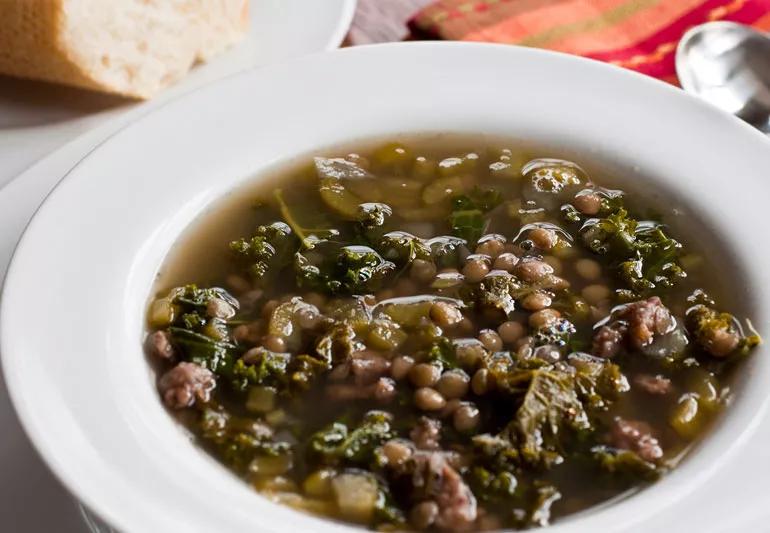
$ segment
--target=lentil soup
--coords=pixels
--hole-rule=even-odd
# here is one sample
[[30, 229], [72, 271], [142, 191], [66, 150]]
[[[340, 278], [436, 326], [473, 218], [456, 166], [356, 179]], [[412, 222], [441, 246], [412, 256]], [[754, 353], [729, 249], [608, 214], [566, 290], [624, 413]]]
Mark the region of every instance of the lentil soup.
[[730, 400], [730, 374], [761, 339], [729, 312], [729, 293], [685, 231], [665, 225], [669, 213], [650, 218], [643, 196], [595, 181], [575, 162], [531, 158], [538, 150], [510, 150], [490, 141], [483, 149], [466, 140], [425, 137], [402, 144], [359, 145], [359, 150], [337, 149], [280, 170], [275, 177], [232, 193], [197, 222], [165, 261], [148, 314], [147, 353], [158, 369], [158, 387], [163, 401], [206, 449], [266, 497], [298, 509], [380, 530], [468, 531], [539, 526], [648, 485], [675, 466]]

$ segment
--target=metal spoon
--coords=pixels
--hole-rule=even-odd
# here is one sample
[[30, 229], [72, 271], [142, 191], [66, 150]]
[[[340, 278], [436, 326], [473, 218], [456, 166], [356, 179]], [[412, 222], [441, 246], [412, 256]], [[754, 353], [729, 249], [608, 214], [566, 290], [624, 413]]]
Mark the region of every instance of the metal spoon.
[[676, 55], [676, 69], [682, 88], [722, 109], [735, 115], [764, 132], [770, 134], [770, 40], [766, 35], [746, 26], [730, 22], [713, 22], [700, 25], [688, 31], [679, 43]]

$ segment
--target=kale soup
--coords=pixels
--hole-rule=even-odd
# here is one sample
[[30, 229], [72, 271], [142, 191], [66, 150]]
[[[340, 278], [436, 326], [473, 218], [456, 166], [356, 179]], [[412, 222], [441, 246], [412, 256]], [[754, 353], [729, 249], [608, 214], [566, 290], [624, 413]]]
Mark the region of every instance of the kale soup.
[[470, 531], [540, 526], [648, 485], [674, 467], [730, 401], [730, 376], [760, 340], [748, 321], [736, 319], [729, 292], [690, 232], [665, 224], [672, 214], [611, 177], [593, 179], [576, 163], [505, 148], [502, 143], [427, 137], [410, 141], [327, 150], [230, 195], [201, 218], [165, 261], [148, 314], [147, 351], [157, 369], [160, 398], [206, 450], [266, 497], [297, 509], [378, 530]]

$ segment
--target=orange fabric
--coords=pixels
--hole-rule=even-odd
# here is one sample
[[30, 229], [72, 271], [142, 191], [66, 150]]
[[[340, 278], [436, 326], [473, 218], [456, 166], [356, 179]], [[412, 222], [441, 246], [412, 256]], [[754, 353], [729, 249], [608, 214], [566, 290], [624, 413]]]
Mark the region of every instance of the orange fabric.
[[704, 22], [716, 20], [729, 20], [752, 25], [764, 31], [770, 30], [770, 0], [438, 0], [415, 15], [409, 24], [416, 38], [425, 38], [495, 42], [547, 48], [602, 60], [654, 76], [672, 83], [677, 83], [673, 58], [679, 38], [691, 27]]

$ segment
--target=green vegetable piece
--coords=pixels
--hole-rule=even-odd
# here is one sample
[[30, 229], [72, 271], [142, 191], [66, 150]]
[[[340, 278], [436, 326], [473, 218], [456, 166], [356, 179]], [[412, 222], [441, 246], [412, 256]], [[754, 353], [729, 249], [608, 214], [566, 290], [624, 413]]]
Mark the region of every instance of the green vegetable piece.
[[739, 324], [733, 315], [723, 312], [719, 312], [712, 308], [699, 303], [688, 310], [686, 318], [686, 325], [688, 330], [693, 336], [697, 344], [711, 355], [718, 357], [727, 357], [733, 355], [745, 355], [763, 341], [755, 331], [746, 337], [739, 328]]
[[512, 472], [504, 471], [497, 473], [491, 471], [481, 466], [476, 466], [471, 470], [470, 481], [474, 494], [483, 502], [498, 504], [509, 502], [515, 497], [518, 482], [516, 477]]
[[382, 203], [371, 202], [369, 203], [364, 203], [358, 206], [357, 220], [365, 230], [383, 227], [388, 219], [392, 216], [393, 211], [389, 205]]
[[281, 337], [285, 340], [288, 351], [295, 351], [300, 347], [302, 340], [302, 330], [298, 323], [298, 315], [303, 312], [312, 313], [317, 315], [320, 314], [319, 310], [313, 305], [306, 303], [299, 297], [294, 297], [289, 301], [278, 305], [272, 313], [269, 320], [267, 330], [268, 334]]
[[408, 336], [406, 332], [402, 330], [398, 324], [390, 320], [384, 319], [373, 320], [370, 326], [367, 338], [367, 345], [373, 349], [385, 351], [394, 351], [405, 342]]
[[153, 301], [148, 312], [148, 325], [153, 329], [161, 329], [170, 326], [175, 320], [177, 313], [175, 308], [170, 298], [166, 297], [162, 298], [159, 298]]
[[271, 440], [272, 432], [260, 422], [256, 422], [252, 419], [232, 416], [219, 406], [204, 408], [198, 422], [199, 434], [213, 449], [217, 456], [239, 473], [244, 474], [248, 473], [254, 459], [258, 457], [271, 457], [276, 458], [283, 457], [285, 461], [291, 461], [292, 453], [292, 446], [286, 442]]
[[232, 376], [235, 362], [243, 350], [232, 344], [215, 340], [205, 335], [187, 329], [176, 327], [172, 327], [168, 329], [173, 344], [178, 348], [184, 359], [209, 369], [216, 374], [228, 377]]
[[507, 426], [506, 431], [513, 442], [517, 442], [524, 461], [531, 464], [550, 466], [561, 462], [564, 458], [560, 455], [562, 432], [568, 429], [577, 430], [585, 430], [591, 427], [582, 403], [578, 396], [574, 381], [569, 373], [548, 369], [531, 370], [531, 377], [527, 391], [513, 421]]
[[346, 183], [360, 182], [371, 189], [374, 176], [353, 162], [340, 158], [326, 158], [316, 157], [314, 160], [319, 181], [319, 193], [323, 202], [336, 214], [348, 220], [356, 220], [359, 205], [367, 201], [375, 201], [379, 198], [370, 198], [364, 199], [347, 188]]
[[414, 161], [414, 157], [410, 149], [401, 143], [392, 142], [394, 143], [388, 143], [376, 149], [373, 153], [371, 159], [374, 166], [379, 170], [385, 171], [398, 174], [404, 174], [409, 171]]
[[330, 209], [336, 214], [348, 220], [356, 220], [358, 216], [359, 207], [364, 201], [360, 198], [347, 190], [340, 180], [329, 178], [325, 178], [320, 180], [319, 189], [319, 193], [322, 200], [326, 205]]
[[429, 259], [431, 255], [431, 249], [423, 240], [409, 233], [401, 231], [395, 231], [384, 234], [378, 243], [377, 248], [383, 257], [395, 263], [400, 267], [404, 267], [417, 258], [424, 259]]
[[385, 259], [373, 249], [366, 246], [350, 245], [339, 248], [334, 252], [327, 251], [320, 264], [313, 264], [302, 253], [297, 253], [295, 257], [295, 267], [298, 285], [329, 294], [360, 294], [370, 292], [377, 289], [396, 268], [395, 264]]
[[489, 308], [498, 309], [508, 315], [514, 311], [516, 307], [515, 302], [517, 297], [521, 294], [522, 286], [521, 282], [515, 277], [508, 274], [486, 276], [478, 286], [475, 298], [477, 304], [483, 308]]
[[230, 249], [238, 256], [250, 262], [249, 272], [257, 280], [262, 280], [267, 277], [269, 273], [274, 273], [278, 271], [290, 262], [293, 253], [297, 247], [296, 239], [289, 225], [283, 222], [275, 222], [271, 224], [259, 226], [252, 237], [248, 239], [241, 238], [230, 243]]
[[707, 422], [708, 416], [701, 411], [697, 395], [691, 394], [686, 394], [681, 398], [670, 416], [669, 423], [680, 436], [685, 439], [690, 440], [696, 437], [702, 430], [705, 423]]
[[249, 388], [245, 406], [248, 411], [259, 413], [266, 413], [272, 411], [275, 407], [277, 392], [275, 388], [262, 386], [255, 386]]
[[681, 246], [679, 242], [667, 236], [660, 225], [649, 221], [640, 222], [630, 217], [625, 209], [621, 208], [605, 218], [590, 219], [581, 227], [580, 232], [583, 243], [595, 253], [606, 256], [615, 261], [617, 274], [630, 290], [638, 294], [645, 294], [654, 289], [671, 287], [681, 278], [686, 277], [686, 273], [677, 261]]
[[369, 411], [358, 426], [351, 430], [348, 426], [340, 422], [336, 422], [312, 435], [309, 442], [309, 450], [311, 454], [315, 454], [325, 464], [337, 464], [368, 465], [374, 458], [376, 448], [389, 439], [394, 438], [395, 434], [391, 427], [391, 415], [381, 411]]
[[660, 467], [643, 459], [635, 452], [628, 450], [614, 448], [607, 446], [602, 445], [591, 448], [592, 457], [602, 469], [616, 475], [622, 475], [634, 478], [640, 478], [651, 481], [659, 478], [662, 473]]
[[429, 206], [450, 200], [452, 196], [461, 193], [465, 190], [465, 186], [462, 180], [459, 176], [452, 176], [437, 179], [426, 186], [422, 191], [422, 199], [425, 204]]
[[292, 357], [289, 353], [272, 352], [262, 347], [258, 347], [249, 354], [249, 363], [240, 358], [234, 363], [232, 374], [234, 386], [237, 390], [246, 390], [249, 385], [269, 385], [281, 389], [287, 386], [289, 378], [288, 372]]
[[575, 380], [576, 389], [581, 400], [586, 408], [592, 410], [598, 410], [607, 408], [611, 402], [617, 399], [621, 393], [628, 391], [630, 387], [626, 378], [622, 373], [619, 366], [603, 358], [599, 358], [585, 353], [573, 353], [568, 356], [567, 362], [576, 369]]
[[315, 350], [320, 359], [330, 365], [342, 362], [347, 361], [352, 353], [364, 348], [362, 344], [356, 341], [356, 333], [351, 325], [344, 323], [335, 325], [317, 340]]

